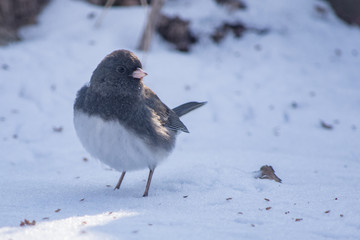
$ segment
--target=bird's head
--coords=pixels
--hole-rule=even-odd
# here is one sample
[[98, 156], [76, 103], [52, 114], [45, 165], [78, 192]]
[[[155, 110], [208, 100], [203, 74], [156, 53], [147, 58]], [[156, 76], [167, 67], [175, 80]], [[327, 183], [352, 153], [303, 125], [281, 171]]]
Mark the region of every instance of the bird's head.
[[142, 65], [140, 61], [135, 54], [127, 50], [117, 50], [108, 55], [102, 60], [94, 71], [90, 82], [90, 86], [94, 91], [98, 92], [102, 95], [116, 94], [125, 95], [141, 90], [142, 84], [142, 78], [148, 74], [142, 70]]

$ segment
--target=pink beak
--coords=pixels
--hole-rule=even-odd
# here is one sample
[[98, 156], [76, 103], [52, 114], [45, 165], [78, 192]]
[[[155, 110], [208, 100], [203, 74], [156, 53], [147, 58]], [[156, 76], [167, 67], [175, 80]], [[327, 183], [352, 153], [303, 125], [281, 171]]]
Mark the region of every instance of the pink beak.
[[137, 68], [132, 74], [131, 76], [134, 78], [139, 79], [141, 79], [147, 75], [148, 75], [145, 71], [140, 68]]

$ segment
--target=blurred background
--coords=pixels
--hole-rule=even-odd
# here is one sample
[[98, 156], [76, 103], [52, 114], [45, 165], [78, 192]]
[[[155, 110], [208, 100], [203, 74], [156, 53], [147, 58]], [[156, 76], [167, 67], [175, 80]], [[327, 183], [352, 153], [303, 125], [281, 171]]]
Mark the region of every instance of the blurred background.
[[[221, 238], [232, 239], [272, 239], [358, 239], [360, 226], [359, 192], [360, 146], [360, 0], [304, 0], [300, 1], [274, 0], [151, 0], [0, 0], [0, 239], [81, 238], [86, 233], [89, 238], [116, 239], [120, 237], [156, 239], [163, 237], [197, 239]], [[101, 165], [81, 147], [73, 127], [73, 104], [77, 91], [88, 82], [98, 63], [115, 49], [129, 49], [138, 56], [148, 74], [143, 80], [171, 109], [187, 101], [208, 101], [205, 106], [181, 119], [191, 133], [179, 135], [176, 148], [168, 160], [157, 168], [149, 198], [145, 201], [139, 196], [146, 182], [147, 170], [128, 173], [120, 191], [112, 191], [120, 173]], [[263, 165], [271, 166], [283, 183], [257, 177]], [[36, 227], [26, 228], [17, 227], [25, 219], [36, 222]]]

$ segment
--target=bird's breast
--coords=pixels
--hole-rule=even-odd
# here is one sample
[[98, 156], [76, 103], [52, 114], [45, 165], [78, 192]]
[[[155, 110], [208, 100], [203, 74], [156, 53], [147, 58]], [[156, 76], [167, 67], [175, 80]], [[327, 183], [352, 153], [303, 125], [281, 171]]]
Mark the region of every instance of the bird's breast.
[[95, 115], [90, 115], [80, 110], [75, 110], [74, 115], [74, 125], [78, 136], [83, 146], [91, 155], [113, 168], [120, 171], [126, 171], [147, 168], [154, 168], [157, 164], [163, 160], [169, 155], [170, 151], [162, 148], [158, 148], [148, 144], [134, 131], [130, 130], [118, 121], [116, 120], [105, 120], [99, 116]]

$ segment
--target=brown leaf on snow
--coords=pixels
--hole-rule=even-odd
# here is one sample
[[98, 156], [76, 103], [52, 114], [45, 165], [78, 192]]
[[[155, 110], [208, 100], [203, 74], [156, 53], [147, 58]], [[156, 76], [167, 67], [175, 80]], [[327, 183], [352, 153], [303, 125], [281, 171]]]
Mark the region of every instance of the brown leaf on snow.
[[295, 221], [296, 222], [302, 221], [304, 219], [300, 218], [296, 218]]
[[158, 17], [156, 29], [162, 38], [169, 42], [174, 44], [177, 50], [187, 52], [190, 50], [190, 46], [198, 41], [198, 39], [193, 33], [190, 27], [190, 21], [182, 19], [177, 16], [173, 17], [171, 16], [167, 16], [160, 14], [160, 16]]
[[330, 210], [328, 210], [323, 213], [330, 213]]
[[273, 207], [267, 207], [264, 209], [269, 210]]
[[31, 223], [29, 220], [25, 219], [23, 220], [25, 221], [21, 221], [20, 226], [27, 226], [25, 225], [29, 226], [33, 226], [36, 225], [36, 221], [34, 219]]
[[259, 171], [256, 171], [254, 175], [256, 177], [254, 178], [267, 179], [273, 180], [280, 183], [283, 181], [275, 174], [275, 172], [272, 166], [266, 165], [265, 165], [261, 167]]
[[267, 198], [264, 198], [265, 201], [271, 201]]
[[61, 210], [62, 209], [59, 209], [55, 210], [55, 212], [60, 212]]

